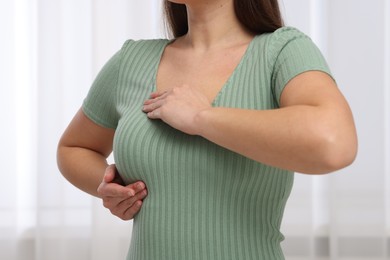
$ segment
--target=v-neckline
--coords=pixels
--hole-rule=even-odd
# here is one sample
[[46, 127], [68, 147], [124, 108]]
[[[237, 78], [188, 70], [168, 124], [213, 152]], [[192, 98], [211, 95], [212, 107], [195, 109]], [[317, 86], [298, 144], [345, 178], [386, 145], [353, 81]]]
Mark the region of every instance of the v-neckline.
[[[257, 37], [257, 35], [255, 35], [251, 40], [248, 45], [246, 49], [239, 62], [225, 82], [215, 96], [212, 101], [211, 104], [213, 107], [218, 105], [218, 100], [219, 102], [220, 97], [230, 85], [230, 83], [234, 77], [238, 72], [250, 55], [249, 55], [253, 48], [254, 42]], [[162, 45], [160, 50], [158, 56], [154, 70], [152, 80], [151, 92], [153, 92], [157, 91], [157, 76], [158, 72], [164, 52], [168, 45], [174, 41], [174, 39], [170, 40], [165, 40], [164, 44]]]

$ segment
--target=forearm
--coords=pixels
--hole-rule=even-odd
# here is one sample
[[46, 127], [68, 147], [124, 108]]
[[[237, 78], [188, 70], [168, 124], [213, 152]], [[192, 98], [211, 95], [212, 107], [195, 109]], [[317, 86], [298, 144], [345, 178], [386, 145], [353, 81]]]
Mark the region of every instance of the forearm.
[[97, 152], [84, 148], [79, 147], [75, 147], [59, 146], [57, 153], [57, 160], [58, 166], [61, 172], [66, 179], [75, 186], [80, 189], [94, 196], [98, 197], [97, 190], [98, 186], [102, 181], [105, 170], [108, 165], [105, 157]]
[[337, 124], [349, 124], [342, 118], [336, 120], [332, 118], [332, 113], [324, 112], [324, 110], [314, 106], [294, 106], [280, 109], [262, 111], [224, 108], [211, 108], [200, 113], [196, 120], [196, 125], [201, 136], [219, 145], [255, 160], [269, 165], [304, 173], [326, 173], [342, 167], [345, 162], [345, 156], [353, 158], [354, 154], [348, 155], [348, 147], [354, 140], [348, 140], [348, 126]]

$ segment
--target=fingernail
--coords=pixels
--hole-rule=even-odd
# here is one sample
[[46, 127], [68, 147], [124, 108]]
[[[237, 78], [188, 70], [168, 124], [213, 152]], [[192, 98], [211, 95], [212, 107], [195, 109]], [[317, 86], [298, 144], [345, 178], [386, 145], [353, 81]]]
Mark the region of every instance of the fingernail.
[[131, 197], [135, 195], [135, 191], [134, 190], [130, 190], [128, 193], [129, 196]]

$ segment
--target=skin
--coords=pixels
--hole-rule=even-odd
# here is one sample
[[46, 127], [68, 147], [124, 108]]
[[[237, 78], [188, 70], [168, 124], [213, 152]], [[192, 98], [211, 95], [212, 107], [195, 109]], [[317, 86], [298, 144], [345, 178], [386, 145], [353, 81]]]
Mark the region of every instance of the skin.
[[[212, 102], [239, 62], [247, 47], [254, 36], [247, 32], [236, 19], [232, 0], [178, 0], [174, 2], [186, 4], [189, 18], [189, 34], [177, 39], [166, 48], [162, 57], [157, 76], [157, 90], [144, 103], [143, 112], [152, 120], [162, 120], [173, 127], [188, 134], [201, 136], [221, 146], [265, 164], [308, 174], [319, 174], [328, 173], [345, 167], [353, 162], [357, 151], [357, 139], [352, 114], [346, 101], [331, 78], [322, 72], [313, 71], [302, 73], [289, 82], [282, 93], [279, 109], [258, 111], [252, 110], [212, 107]], [[145, 184], [141, 181], [125, 186], [116, 173], [114, 165], [108, 166], [106, 159], [112, 151], [114, 130], [101, 127], [88, 119], [80, 109], [61, 138], [58, 147], [58, 164], [62, 173], [71, 183], [90, 194], [102, 198], [103, 204], [115, 215], [123, 219], [132, 219], [141, 208], [143, 199], [148, 195]]]

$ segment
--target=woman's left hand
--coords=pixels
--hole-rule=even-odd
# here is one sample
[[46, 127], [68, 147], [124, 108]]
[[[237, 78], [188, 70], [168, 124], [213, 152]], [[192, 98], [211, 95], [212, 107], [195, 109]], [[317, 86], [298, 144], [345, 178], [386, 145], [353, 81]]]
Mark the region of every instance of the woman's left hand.
[[160, 119], [171, 126], [183, 132], [191, 135], [195, 135], [199, 134], [199, 127], [196, 123], [196, 116], [202, 111], [211, 108], [210, 102], [206, 96], [196, 89], [185, 85], [174, 88], [168, 91], [160, 92], [153, 92], [148, 100], [144, 102], [143, 110], [150, 119]]

